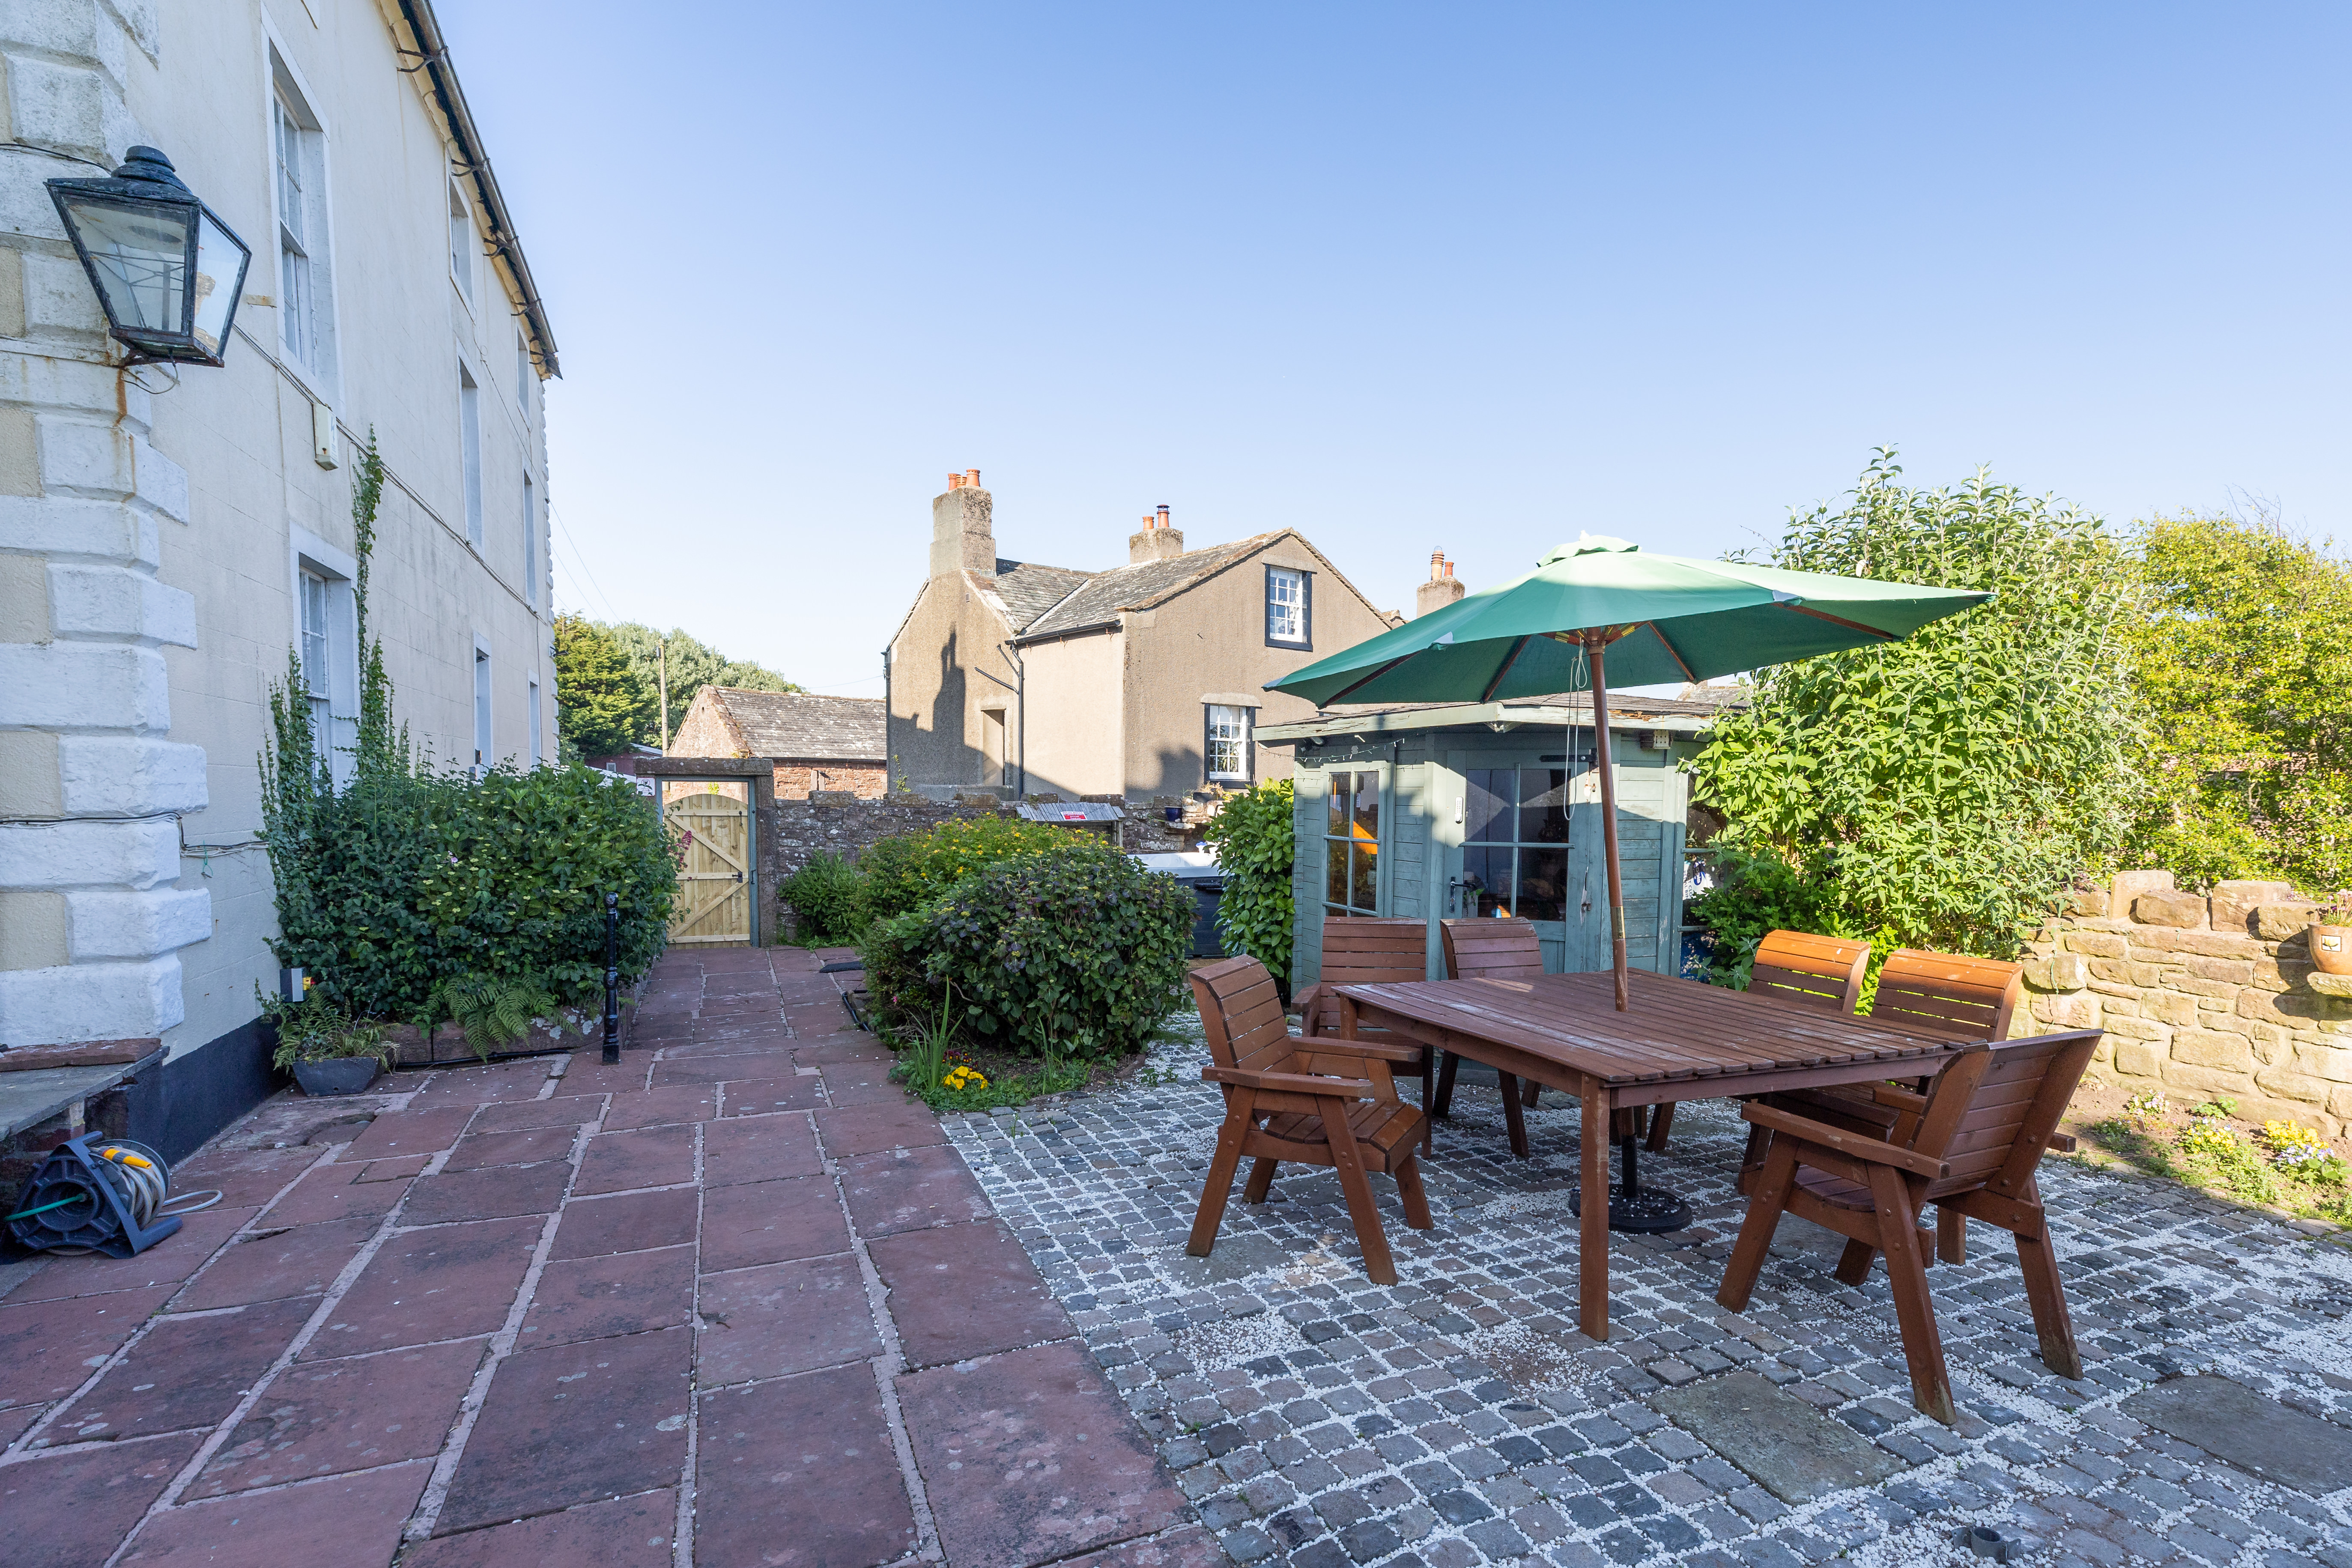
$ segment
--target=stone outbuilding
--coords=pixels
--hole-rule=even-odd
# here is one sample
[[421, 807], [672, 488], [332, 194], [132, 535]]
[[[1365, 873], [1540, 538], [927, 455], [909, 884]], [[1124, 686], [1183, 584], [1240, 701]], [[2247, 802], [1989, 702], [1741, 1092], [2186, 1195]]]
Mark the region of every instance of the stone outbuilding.
[[865, 799], [886, 794], [885, 705], [881, 700], [828, 696], [804, 692], [782, 693], [708, 685], [698, 690], [666, 753], [671, 758], [767, 758], [773, 761], [775, 799], [805, 799], [816, 792], [845, 792]]

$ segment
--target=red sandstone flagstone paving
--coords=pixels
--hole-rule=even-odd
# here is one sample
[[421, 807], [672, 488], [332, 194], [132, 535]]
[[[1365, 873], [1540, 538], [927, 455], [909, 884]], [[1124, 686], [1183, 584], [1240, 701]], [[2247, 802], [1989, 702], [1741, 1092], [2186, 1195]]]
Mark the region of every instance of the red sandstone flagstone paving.
[[394, 1075], [373, 1094], [324, 1102], [282, 1094], [182, 1166], [175, 1186], [224, 1188], [224, 1202], [138, 1259], [54, 1258], [13, 1275], [0, 1299], [0, 1506], [8, 1568], [332, 1563], [338, 1568], [874, 1568], [910, 1558], [1006, 1567], [1186, 1568], [1225, 1562], [932, 1115], [887, 1083], [888, 1051], [853, 1027], [815, 954], [741, 950], [668, 956], [649, 980], [633, 1047], [616, 1068], [583, 1055]]

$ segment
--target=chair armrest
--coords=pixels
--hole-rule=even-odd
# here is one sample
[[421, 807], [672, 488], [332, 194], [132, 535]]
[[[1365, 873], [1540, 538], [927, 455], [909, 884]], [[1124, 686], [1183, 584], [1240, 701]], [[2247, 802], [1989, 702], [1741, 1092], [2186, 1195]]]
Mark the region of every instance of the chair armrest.
[[1933, 1179], [1939, 1179], [1950, 1173], [1947, 1163], [1864, 1134], [1849, 1132], [1752, 1101], [1742, 1105], [1741, 1116], [1751, 1122], [1864, 1162], [1889, 1165]]
[[1319, 1033], [1322, 1005], [1328, 987], [1319, 981], [1294, 997], [1291, 1008], [1299, 1015], [1302, 1037], [1318, 1039], [1324, 1037]]
[[1888, 1084], [1874, 1085], [1873, 1097], [1876, 1103], [1893, 1109], [1924, 1114], [1929, 1107], [1927, 1097]]
[[1374, 1097], [1374, 1087], [1369, 1080], [1285, 1072], [1264, 1072], [1246, 1069], [1209, 1067], [1202, 1070], [1202, 1080], [1242, 1087], [1313, 1096], [1367, 1100]]
[[2077, 1152], [2079, 1145], [2075, 1135], [2063, 1132], [2053, 1132], [2045, 1146], [2048, 1151], [2064, 1153], [2072, 1153]]
[[1318, 1055], [1346, 1055], [1404, 1064], [1419, 1064], [1424, 1052], [1421, 1047], [1402, 1047], [1361, 1039], [1350, 1040], [1334, 1036], [1313, 1037], [1312, 1052]]

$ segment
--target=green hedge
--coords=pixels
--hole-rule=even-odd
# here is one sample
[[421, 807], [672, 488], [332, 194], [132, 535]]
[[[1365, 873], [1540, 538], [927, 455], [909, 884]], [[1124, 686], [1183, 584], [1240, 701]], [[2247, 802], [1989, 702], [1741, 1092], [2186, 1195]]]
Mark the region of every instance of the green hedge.
[[493, 770], [478, 782], [458, 770], [440, 773], [388, 768], [362, 773], [338, 792], [312, 791], [278, 812], [269, 835], [281, 934], [270, 944], [278, 961], [316, 976], [326, 999], [355, 1017], [421, 1019], [436, 982], [465, 975], [542, 987], [565, 1002], [587, 1002], [601, 994], [604, 952], [604, 893], [620, 894], [620, 970], [626, 980], [643, 973], [664, 948], [677, 867], [652, 805], [628, 783], [578, 766]]
[[1085, 846], [1092, 837], [1064, 827], [1005, 816], [945, 822], [923, 833], [895, 836], [868, 846], [856, 866], [863, 880], [859, 922], [886, 921], [911, 911], [942, 895], [979, 869], [1008, 858]]
[[804, 945], [833, 945], [855, 941], [864, 923], [865, 879], [855, 867], [830, 851], [817, 850], [800, 869], [781, 882], [780, 892], [797, 918], [796, 939]]
[[1180, 1006], [1196, 904], [1192, 893], [1171, 876], [1147, 872], [1130, 857], [1107, 847], [1066, 844], [1055, 853], [1023, 856], [984, 866], [935, 901], [870, 926], [863, 949], [869, 992], [893, 1017], [913, 1024], [937, 1009], [943, 992], [951, 987], [956, 1018], [976, 1040], [1028, 1055], [1067, 1058], [1115, 1056], [1139, 1050]]
[[1288, 779], [1262, 784], [1226, 801], [1202, 837], [1214, 850], [1224, 882], [1218, 908], [1218, 925], [1228, 954], [1256, 957], [1285, 987], [1289, 984], [1294, 940], [1295, 899], [1293, 882], [1295, 854], [1294, 784]]

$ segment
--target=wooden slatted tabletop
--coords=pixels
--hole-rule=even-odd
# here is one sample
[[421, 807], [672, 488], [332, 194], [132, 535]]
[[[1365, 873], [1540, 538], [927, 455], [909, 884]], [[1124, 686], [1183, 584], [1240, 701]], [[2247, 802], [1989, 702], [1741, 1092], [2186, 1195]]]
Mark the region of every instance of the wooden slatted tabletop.
[[1595, 1340], [1607, 1338], [1609, 1134], [1613, 1111], [1657, 1102], [1740, 1096], [1935, 1073], [1965, 1042], [1922, 1028], [1860, 1016], [1834, 1015], [1777, 996], [1740, 992], [1633, 970], [1628, 1011], [1617, 1012], [1609, 972], [1521, 979], [1341, 984], [1342, 1035], [1356, 1027], [1385, 1029], [1581, 1099], [1580, 1327]]

